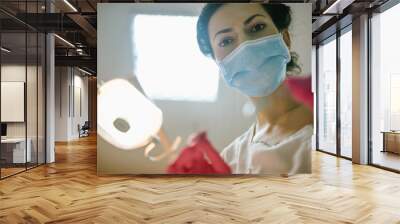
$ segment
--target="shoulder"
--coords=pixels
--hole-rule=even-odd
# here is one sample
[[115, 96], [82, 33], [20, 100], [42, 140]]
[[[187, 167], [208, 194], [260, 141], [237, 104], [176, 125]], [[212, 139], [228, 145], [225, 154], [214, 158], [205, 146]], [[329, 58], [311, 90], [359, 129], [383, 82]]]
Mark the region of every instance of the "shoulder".
[[234, 140], [226, 147], [222, 150], [221, 155], [224, 160], [228, 162], [234, 160], [237, 154], [244, 144], [247, 144], [248, 141], [252, 136], [254, 125], [255, 124], [251, 125], [249, 129], [247, 130], [241, 135]]
[[298, 131], [295, 135], [296, 135], [305, 140], [307, 140], [311, 141], [311, 138], [313, 134], [314, 130], [313, 125], [311, 124], [309, 124], [305, 126]]
[[308, 125], [306, 125], [287, 138], [283, 143], [282, 146], [286, 146], [285, 149], [286, 147], [290, 148], [290, 152], [292, 150], [298, 151], [298, 149], [311, 149], [311, 145], [313, 133], [314, 132], [312, 123]]
[[311, 171], [311, 152], [312, 148], [311, 144], [313, 132], [313, 126], [311, 125], [307, 125], [302, 129], [297, 133], [299, 133], [298, 144], [298, 149], [294, 152], [292, 161], [293, 165], [290, 171], [289, 170], [289, 174], [302, 173], [310, 173]]

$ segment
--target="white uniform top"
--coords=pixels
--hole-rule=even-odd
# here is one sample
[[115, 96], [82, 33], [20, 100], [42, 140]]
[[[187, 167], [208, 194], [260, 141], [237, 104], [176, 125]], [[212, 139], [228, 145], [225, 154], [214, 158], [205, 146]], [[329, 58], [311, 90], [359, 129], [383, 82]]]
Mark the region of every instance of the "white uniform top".
[[265, 139], [265, 129], [259, 130], [256, 133], [256, 124], [253, 124], [249, 130], [236, 139], [222, 151], [221, 155], [224, 160], [231, 168], [233, 174], [275, 174], [273, 175], [286, 174], [311, 173], [311, 140], [313, 132], [313, 126], [308, 124], [282, 141], [274, 145], [269, 145], [262, 140]]

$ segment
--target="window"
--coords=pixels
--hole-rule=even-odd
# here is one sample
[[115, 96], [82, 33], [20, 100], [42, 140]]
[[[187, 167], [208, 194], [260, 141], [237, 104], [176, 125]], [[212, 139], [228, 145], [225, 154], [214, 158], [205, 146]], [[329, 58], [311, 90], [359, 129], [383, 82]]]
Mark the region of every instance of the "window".
[[396, 28], [400, 17], [400, 4], [399, 4], [379, 14], [374, 15], [371, 20], [372, 38], [372, 53], [371, 57], [372, 61], [371, 86], [371, 97], [370, 101], [371, 107], [370, 115], [371, 121], [372, 153], [371, 155], [373, 164], [397, 170], [400, 170], [400, 150], [398, 146], [400, 142], [400, 132], [391, 132], [394, 131], [400, 131], [400, 105], [399, 101], [400, 91], [400, 69], [398, 59], [398, 55], [400, 51], [400, 46], [398, 41], [400, 38], [400, 34]]
[[351, 30], [341, 35], [340, 40], [340, 124], [340, 142], [341, 144], [340, 149], [341, 155], [350, 158], [352, 157], [352, 34]]
[[390, 74], [390, 79], [391, 77], [390, 84], [390, 130], [400, 130], [400, 101], [398, 97], [400, 96], [400, 73], [393, 73], [395, 74]]
[[332, 153], [336, 153], [336, 38], [324, 44], [319, 46], [318, 51], [318, 62], [319, 66], [318, 77], [318, 124], [318, 149], [328, 152]]
[[[46, 155], [45, 142], [46, 138], [45, 131], [45, 122], [46, 118], [45, 113], [45, 77], [46, 39], [45, 34], [38, 30], [22, 25], [21, 26], [14, 25], [12, 30], [5, 27], [0, 28], [0, 71], [0, 90], [1, 94], [0, 101], [0, 111], [2, 115], [0, 121], [2, 129], [2, 144], [0, 144], [0, 179], [2, 179], [45, 163]], [[45, 5], [43, 1], [17, 2], [20, 9], [20, 14], [23, 18], [26, 13], [38, 13], [42, 12], [40, 6]], [[0, 19], [9, 21], [12, 24], [19, 24], [15, 19], [0, 11]]]
[[135, 16], [134, 27], [134, 35], [135, 53], [137, 58], [135, 64], [135, 72], [146, 94], [152, 99], [167, 100], [206, 101], [215, 101], [217, 97], [219, 76], [217, 66], [213, 60], [205, 57], [201, 52], [198, 46], [196, 36], [196, 27], [197, 17], [181, 16], [147, 15], [140, 15]]

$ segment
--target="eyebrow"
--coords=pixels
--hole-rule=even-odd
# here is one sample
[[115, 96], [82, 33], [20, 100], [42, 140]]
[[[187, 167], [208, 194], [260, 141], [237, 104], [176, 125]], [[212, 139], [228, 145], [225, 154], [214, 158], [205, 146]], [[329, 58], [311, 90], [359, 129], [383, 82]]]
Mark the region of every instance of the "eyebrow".
[[232, 31], [232, 28], [227, 28], [219, 31], [214, 35], [214, 39], [215, 39], [217, 35], [224, 33], [227, 33]]
[[260, 14], [256, 14], [250, 17], [244, 21], [244, 25], [246, 25], [251, 22], [254, 18], [258, 16], [265, 17], [265, 16]]
[[[246, 19], [243, 23], [245, 25], [246, 25], [251, 22], [254, 18], [258, 16], [265, 17], [265, 16], [260, 14], [257, 14], [253, 15]], [[215, 39], [217, 35], [224, 33], [227, 33], [232, 31], [232, 28], [226, 28], [224, 29], [219, 31], [214, 35], [214, 39]]]

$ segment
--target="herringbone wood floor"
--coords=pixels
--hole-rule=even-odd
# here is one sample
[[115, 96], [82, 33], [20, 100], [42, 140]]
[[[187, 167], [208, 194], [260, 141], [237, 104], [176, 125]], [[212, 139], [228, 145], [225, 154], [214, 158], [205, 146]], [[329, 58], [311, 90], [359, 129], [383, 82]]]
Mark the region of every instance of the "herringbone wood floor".
[[400, 175], [367, 166], [352, 165], [351, 162], [318, 152], [313, 152], [313, 175], [299, 175], [287, 178], [281, 177], [263, 177], [247, 176], [225, 177], [169, 177], [161, 176], [153, 177], [123, 176], [101, 177], [96, 176], [96, 138], [90, 137], [80, 141], [57, 145], [55, 164], [40, 167], [7, 179], [0, 181], [0, 223], [172, 223], [374, 223], [400, 223]]

